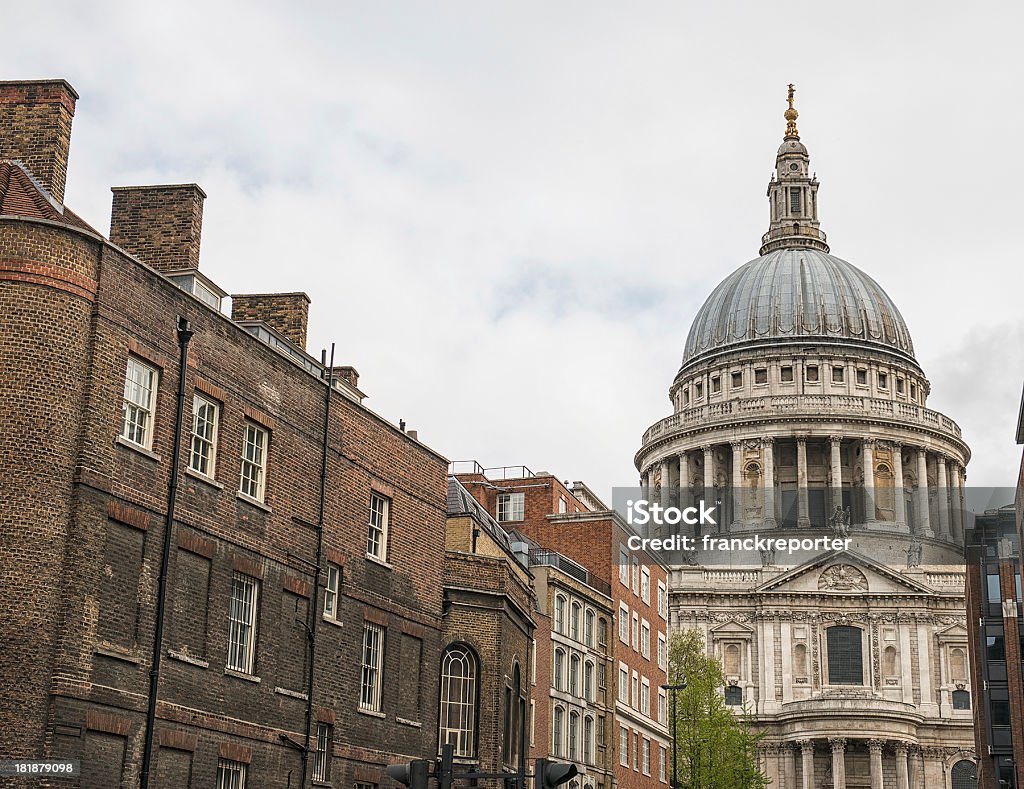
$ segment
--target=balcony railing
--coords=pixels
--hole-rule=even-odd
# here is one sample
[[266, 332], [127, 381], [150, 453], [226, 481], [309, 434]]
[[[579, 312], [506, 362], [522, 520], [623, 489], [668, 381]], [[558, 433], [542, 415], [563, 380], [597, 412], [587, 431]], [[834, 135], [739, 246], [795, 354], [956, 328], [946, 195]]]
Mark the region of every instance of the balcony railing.
[[595, 577], [585, 568], [555, 551], [543, 550], [532, 550], [529, 556], [531, 565], [542, 565], [555, 567], [570, 576], [607, 596], [610, 596], [610, 585], [600, 579]]
[[961, 429], [953, 420], [938, 412], [914, 404], [884, 399], [843, 395], [794, 394], [790, 395], [769, 395], [693, 406], [657, 422], [644, 433], [643, 445], [677, 429], [692, 426], [711, 426], [736, 420], [800, 416], [843, 415], [857, 414], [885, 418], [900, 422], [937, 429], [957, 438], [961, 438]]

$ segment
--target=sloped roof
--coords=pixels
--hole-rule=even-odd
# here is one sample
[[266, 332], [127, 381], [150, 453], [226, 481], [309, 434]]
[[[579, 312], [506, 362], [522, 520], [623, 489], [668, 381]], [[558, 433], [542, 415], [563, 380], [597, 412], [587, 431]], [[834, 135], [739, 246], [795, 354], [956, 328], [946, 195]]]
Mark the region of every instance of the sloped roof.
[[55, 221], [89, 231], [98, 235], [97, 231], [68, 209], [54, 202], [44, 189], [19, 161], [10, 159], [0, 159], [0, 215], [10, 215]]
[[508, 534], [505, 530], [472, 495], [457, 478], [451, 475], [448, 479], [447, 508], [447, 516], [465, 515], [473, 518], [482, 526], [502, 545], [507, 549], [511, 549], [511, 542]]

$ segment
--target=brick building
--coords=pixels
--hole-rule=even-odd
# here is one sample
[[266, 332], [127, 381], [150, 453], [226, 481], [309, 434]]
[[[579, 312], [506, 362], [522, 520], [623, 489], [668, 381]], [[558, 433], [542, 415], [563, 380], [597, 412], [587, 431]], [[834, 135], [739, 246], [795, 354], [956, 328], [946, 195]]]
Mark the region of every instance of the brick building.
[[[635, 533], [614, 511], [610, 510], [579, 481], [570, 487], [548, 472], [535, 473], [523, 466], [485, 469], [473, 461], [455, 464], [456, 476], [501, 525], [586, 569], [590, 587], [599, 583], [609, 598], [614, 616], [608, 639], [613, 661], [612, 675], [607, 682], [615, 696], [612, 732], [605, 746], [614, 753], [615, 784], [623, 789], [645, 789], [667, 783], [666, 767], [668, 746], [667, 701], [660, 686], [667, 682], [667, 626], [668, 604], [666, 567], [655, 557], [629, 549], [629, 538]], [[570, 730], [558, 731], [552, 708], [548, 745], [553, 753], [559, 742], [568, 743]], [[537, 707], [550, 704], [550, 690], [537, 685], [534, 699]], [[556, 655], [551, 653], [552, 689], [555, 685]], [[552, 631], [558, 632], [555, 613], [551, 618]], [[565, 726], [569, 725], [567, 704]]]
[[[386, 763], [434, 755], [437, 747], [445, 520], [446, 460], [363, 405], [354, 368], [337, 367], [328, 424], [325, 365], [304, 350], [308, 296], [293, 293], [235, 296], [233, 320], [221, 312], [222, 290], [198, 269], [204, 193], [195, 185], [115, 188], [109, 240], [62, 204], [76, 92], [63, 80], [0, 83], [0, 371], [0, 469], [0, 711], [0, 753], [5, 758], [65, 757], [82, 760], [81, 787], [138, 786], [161, 554], [171, 472], [179, 368], [176, 318], [185, 317], [193, 330], [185, 376], [184, 429], [169, 568], [152, 786], [299, 787], [307, 698], [306, 624], [316, 624], [310, 779], [316, 784], [373, 789]], [[323, 507], [323, 560], [319, 599], [312, 598], [319, 516]]]
[[439, 744], [453, 743], [457, 772], [471, 770], [497, 772], [517, 770], [526, 765], [529, 739], [531, 656], [534, 630], [533, 615], [536, 603], [529, 570], [514, 555], [508, 534], [455, 478], [449, 480], [444, 576], [443, 643], [440, 676], [440, 697]]

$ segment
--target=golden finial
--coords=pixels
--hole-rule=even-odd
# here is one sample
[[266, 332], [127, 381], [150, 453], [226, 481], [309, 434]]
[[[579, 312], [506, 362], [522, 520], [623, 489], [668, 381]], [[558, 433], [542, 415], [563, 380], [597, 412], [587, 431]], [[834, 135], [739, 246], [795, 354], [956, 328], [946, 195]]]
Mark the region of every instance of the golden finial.
[[788, 86], [788, 102], [789, 106], [784, 114], [787, 124], [785, 138], [799, 139], [799, 135], [796, 124], [798, 113], [794, 106], [795, 86], [791, 82]]

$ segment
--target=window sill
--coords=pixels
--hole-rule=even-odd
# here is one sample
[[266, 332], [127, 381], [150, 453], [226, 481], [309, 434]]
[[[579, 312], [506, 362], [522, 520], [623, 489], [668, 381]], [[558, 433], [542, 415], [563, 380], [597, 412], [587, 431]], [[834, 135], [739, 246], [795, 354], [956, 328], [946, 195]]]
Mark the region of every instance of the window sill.
[[396, 715], [396, 722], [400, 724], [416, 728], [422, 728], [422, 723], [406, 719]]
[[224, 675], [232, 677], [256, 684], [261, 683], [261, 678], [255, 675], [249, 674], [229, 668], [225, 668]]
[[116, 645], [102, 642], [95, 646], [94, 653], [104, 656], [136, 665], [142, 664], [142, 657], [134, 650]]
[[272, 513], [271, 507], [263, 502], [251, 497], [244, 493], [238, 492], [236, 495], [237, 499], [250, 505], [267, 513]]
[[335, 627], [341, 628], [344, 626], [342, 622], [333, 617], [326, 615], [322, 615], [322, 621]]
[[304, 701], [308, 700], [308, 697], [306, 693], [292, 690], [280, 687], [274, 687], [274, 693], [280, 695]]
[[368, 716], [381, 719], [386, 719], [386, 714], [379, 711], [369, 710], [357, 707], [357, 713]]
[[185, 468], [185, 474], [218, 490], [223, 490], [224, 485], [218, 482], [213, 478], [187, 467]]
[[122, 446], [135, 452], [155, 462], [161, 462], [161, 456], [142, 446], [129, 441], [118, 435], [115, 439], [115, 444]]
[[209, 669], [209, 661], [190, 656], [186, 653], [174, 650], [167, 650], [167, 656], [172, 659], [192, 665], [205, 669]]
[[379, 558], [370, 554], [366, 554], [366, 559], [369, 561], [391, 570], [393, 569], [393, 565], [385, 560]]

